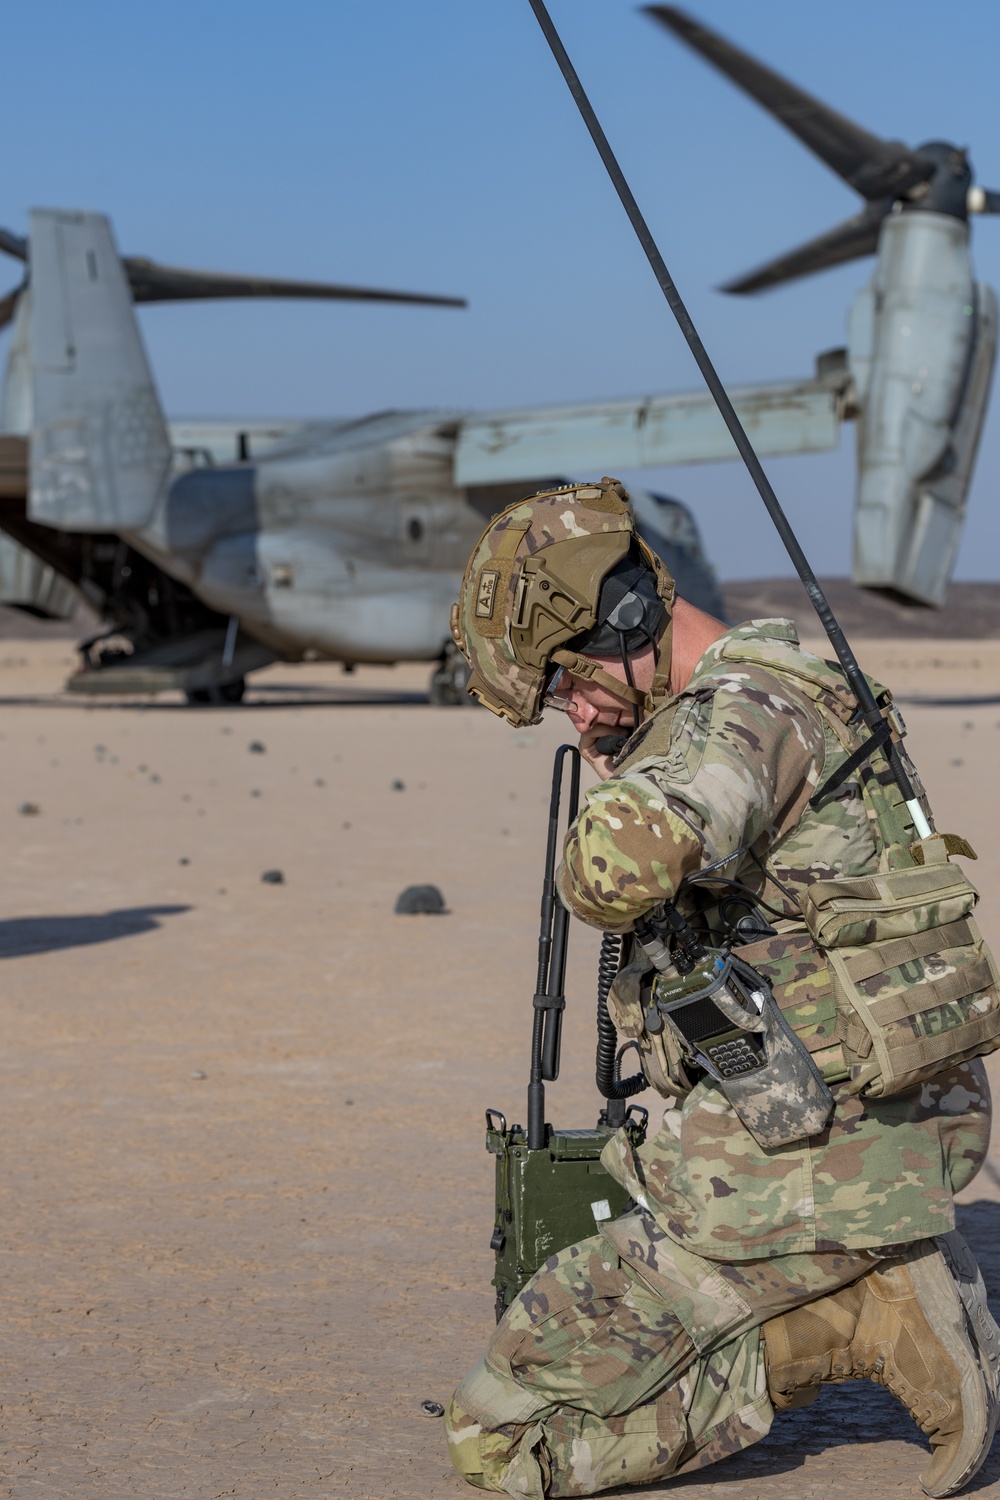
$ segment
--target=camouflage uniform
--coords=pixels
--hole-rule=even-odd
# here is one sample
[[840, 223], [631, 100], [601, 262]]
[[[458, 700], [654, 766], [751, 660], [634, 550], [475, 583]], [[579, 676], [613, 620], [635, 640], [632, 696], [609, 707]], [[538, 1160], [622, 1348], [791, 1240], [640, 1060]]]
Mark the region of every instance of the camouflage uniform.
[[[785, 912], [777, 939], [754, 947], [754, 960], [833, 1090], [836, 1110], [822, 1135], [769, 1152], [758, 1145], [712, 1081], [689, 1088], [654, 1138], [635, 1152], [621, 1131], [605, 1150], [604, 1163], [640, 1206], [592, 1238], [550, 1259], [506, 1313], [482, 1362], [458, 1388], [447, 1418], [453, 1463], [473, 1484], [526, 1496], [589, 1494], [615, 1485], [647, 1482], [714, 1461], [765, 1436], [772, 1420], [760, 1340], [762, 1322], [861, 1277], [879, 1258], [954, 1226], [953, 1195], [975, 1176], [989, 1143], [990, 1098], [981, 1061], [962, 1063], [909, 1094], [883, 1101], [848, 1095], [828, 976], [797, 917], [797, 896], [817, 879], [877, 871], [881, 853], [858, 777], [876, 774], [871, 766], [849, 778], [814, 809], [809, 798], [848, 754], [834, 724], [848, 724], [857, 708], [837, 669], [802, 651], [789, 621], [756, 621], [728, 632], [703, 655], [687, 688], [641, 727], [610, 779], [594, 787], [567, 839], [559, 882], [563, 900], [583, 920], [607, 930], [628, 930], [638, 917], [675, 895], [684, 876], [736, 855], [725, 869]], [[628, 1005], [617, 1016], [628, 1032]]]

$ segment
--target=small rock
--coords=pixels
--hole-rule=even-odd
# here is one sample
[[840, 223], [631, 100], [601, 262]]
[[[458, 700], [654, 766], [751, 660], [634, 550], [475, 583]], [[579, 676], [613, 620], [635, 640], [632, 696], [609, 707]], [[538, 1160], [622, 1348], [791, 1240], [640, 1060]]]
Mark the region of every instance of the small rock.
[[182, 857], [178, 860], [180, 865], [185, 866], [189, 865], [191, 861], [189, 857]]
[[419, 1409], [422, 1415], [431, 1418], [439, 1418], [443, 1417], [445, 1409], [441, 1403], [431, 1399], [421, 1400]]
[[342, 822], [342, 828], [346, 830], [351, 828], [352, 824], [348, 821]]
[[140, 765], [137, 769], [140, 774], [145, 774], [149, 768], [146, 765]]
[[39, 804], [29, 801], [24, 801], [18, 807], [19, 814], [26, 816], [36, 816], [40, 814], [41, 810]]
[[426, 884], [407, 887], [398, 897], [394, 909], [396, 914], [448, 914], [442, 893], [435, 885]]
[[158, 774], [154, 773], [150, 775], [150, 779], [151, 783], [158, 783], [161, 781], [161, 777]]
[[251, 797], [258, 798], [262, 796], [262, 792], [258, 789], [252, 789], [250, 793]]
[[405, 790], [405, 783], [401, 780], [397, 778], [392, 781], [391, 785], [391, 789], [395, 791], [401, 791]]
[[282, 870], [278, 869], [271, 869], [263, 872], [260, 878], [263, 883], [276, 884], [280, 884], [284, 883], [284, 875]]
[[191, 1078], [197, 1080], [202, 1080], [206, 1079], [207, 1075], [203, 1070], [193, 1070], [191, 1074]]
[[266, 747], [263, 742], [257, 740], [249, 742], [248, 749], [249, 753], [258, 754], [262, 754], [266, 753]]
[[314, 782], [315, 786], [320, 788], [325, 787], [326, 784], [324, 778], [317, 778]]
[[353, 1106], [354, 1102], [350, 1097], [344, 1101], [345, 1105], [349, 1106]]

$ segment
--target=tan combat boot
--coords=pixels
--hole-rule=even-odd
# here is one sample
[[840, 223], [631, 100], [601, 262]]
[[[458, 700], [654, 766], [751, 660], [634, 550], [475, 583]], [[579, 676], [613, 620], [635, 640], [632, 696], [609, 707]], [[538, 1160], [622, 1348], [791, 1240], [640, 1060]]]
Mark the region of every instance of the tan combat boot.
[[949, 1234], [915, 1244], [904, 1257], [879, 1263], [856, 1284], [774, 1319], [763, 1326], [769, 1394], [778, 1410], [809, 1403], [822, 1383], [868, 1378], [891, 1389], [930, 1438], [933, 1455], [920, 1481], [925, 1492], [936, 1498], [954, 1494], [976, 1473], [989, 1452], [1000, 1412], [1000, 1333], [987, 1308], [985, 1287], [973, 1256], [956, 1230]]

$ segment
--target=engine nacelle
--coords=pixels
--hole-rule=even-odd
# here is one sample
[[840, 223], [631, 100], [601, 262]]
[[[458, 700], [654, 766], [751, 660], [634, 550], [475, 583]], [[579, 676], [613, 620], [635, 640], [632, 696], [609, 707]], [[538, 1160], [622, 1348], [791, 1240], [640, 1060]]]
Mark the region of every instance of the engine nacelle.
[[997, 298], [990, 287], [973, 282], [967, 223], [943, 213], [912, 210], [889, 215], [880, 234], [877, 266], [870, 285], [857, 297], [849, 319], [849, 359], [858, 399], [858, 485], [854, 540], [854, 581], [864, 586], [891, 590], [927, 604], [942, 604], [953, 567], [995, 362], [997, 333]]

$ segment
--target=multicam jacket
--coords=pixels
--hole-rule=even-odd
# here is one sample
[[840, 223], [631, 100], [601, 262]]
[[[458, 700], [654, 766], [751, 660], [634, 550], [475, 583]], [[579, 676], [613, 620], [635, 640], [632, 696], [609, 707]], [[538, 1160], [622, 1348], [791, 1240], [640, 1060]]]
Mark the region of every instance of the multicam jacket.
[[[566, 842], [558, 884], [565, 904], [585, 921], [607, 930], [628, 931], [638, 917], [676, 895], [683, 878], [747, 849], [723, 869], [756, 891], [784, 917], [761, 965], [829, 1081], [837, 1078], [835, 1015], [828, 975], [798, 918], [797, 897], [817, 879], [876, 872], [880, 850], [859, 780], [857, 772], [813, 809], [808, 800], [847, 755], [831, 721], [849, 722], [856, 707], [839, 669], [802, 650], [790, 621], [751, 621], [724, 634], [702, 657], [687, 688], [641, 728], [612, 777], [591, 790]], [[984, 1069], [979, 1061], [958, 1065], [912, 1093], [884, 1101], [857, 1098], [833, 1081], [836, 1109], [824, 1134], [773, 1151], [759, 1147], [711, 1080], [699, 1082], [637, 1153], [620, 1132], [605, 1153], [605, 1164], [653, 1214], [670, 1238], [710, 1259], [739, 1261], [795, 1252], [874, 1248], [938, 1234], [953, 1226], [953, 1194], [972, 1179], [984, 1159], [989, 1137], [990, 1099]]]

